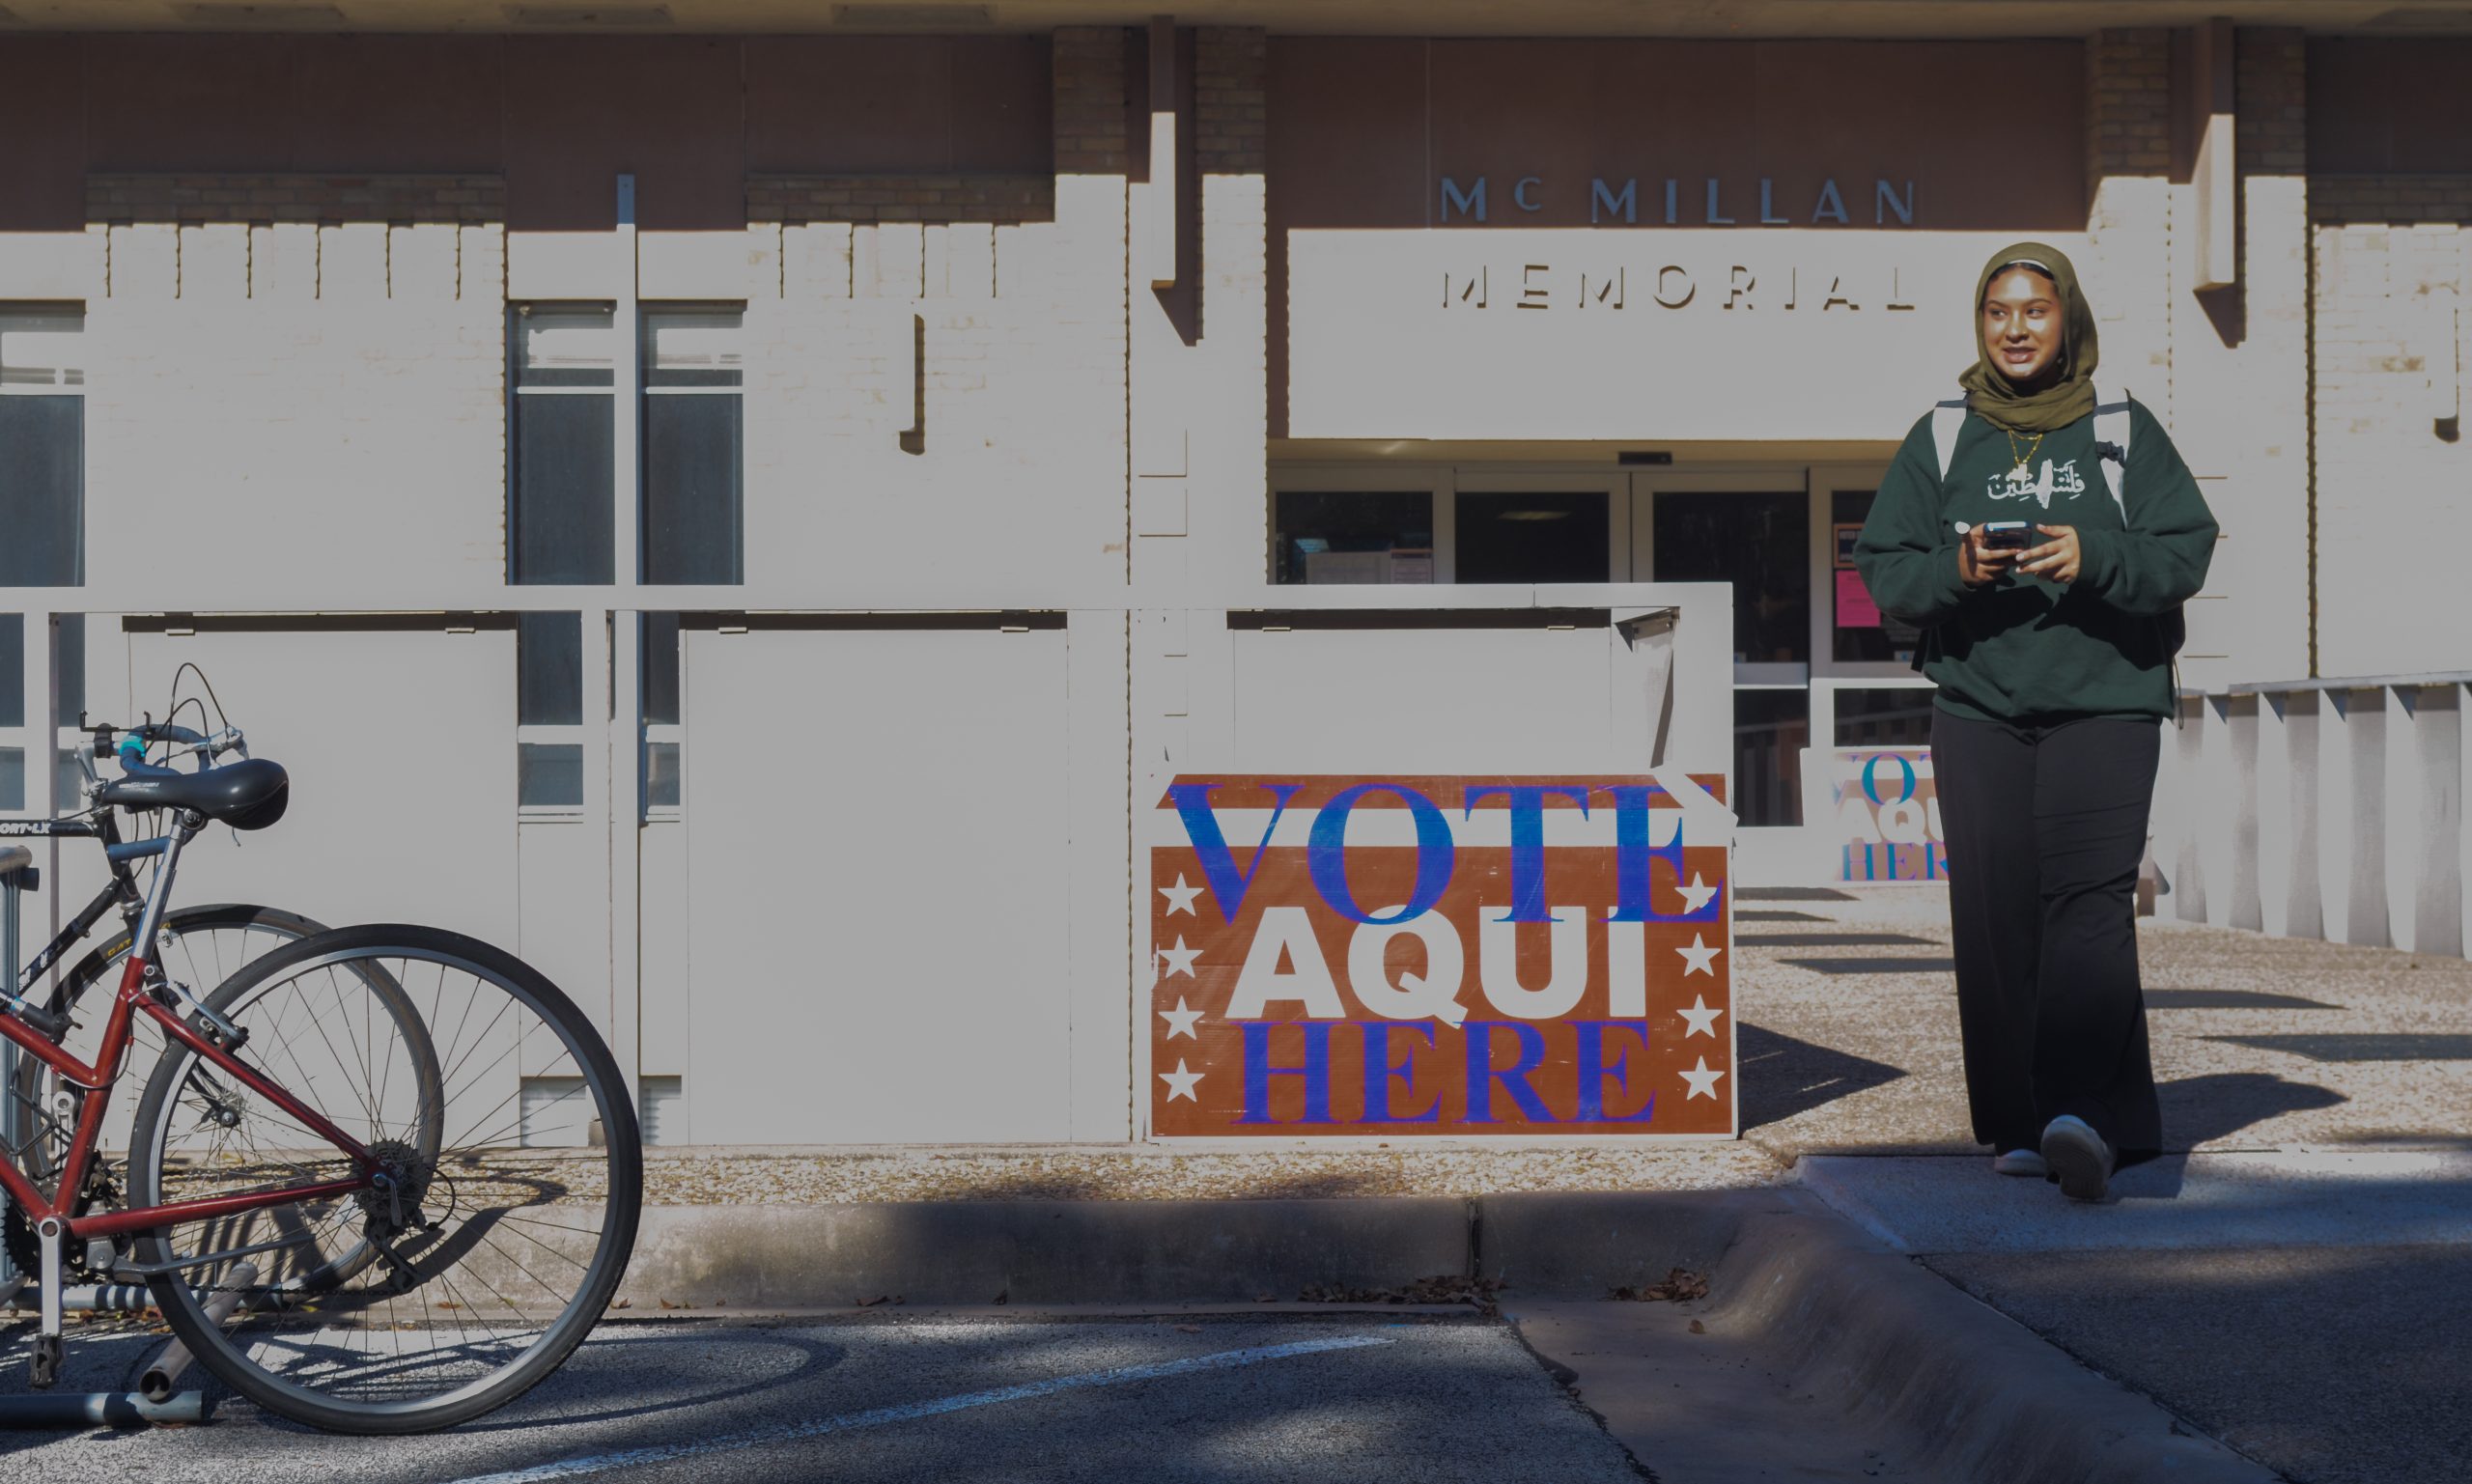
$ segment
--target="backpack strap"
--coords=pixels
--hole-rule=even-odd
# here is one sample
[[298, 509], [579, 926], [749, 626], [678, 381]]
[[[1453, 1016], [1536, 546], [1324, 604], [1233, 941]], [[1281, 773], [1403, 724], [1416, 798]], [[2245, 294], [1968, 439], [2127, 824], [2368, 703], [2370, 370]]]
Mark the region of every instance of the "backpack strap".
[[2125, 529], [2127, 522], [2124, 499], [2124, 482], [2132, 430], [2131, 402], [2126, 390], [2096, 384], [2093, 416], [2097, 461]]
[[1931, 415], [1932, 434], [1941, 480], [1945, 483], [1949, 475], [1958, 435], [1964, 422], [1968, 406], [1967, 398], [1962, 397], [1936, 403]]

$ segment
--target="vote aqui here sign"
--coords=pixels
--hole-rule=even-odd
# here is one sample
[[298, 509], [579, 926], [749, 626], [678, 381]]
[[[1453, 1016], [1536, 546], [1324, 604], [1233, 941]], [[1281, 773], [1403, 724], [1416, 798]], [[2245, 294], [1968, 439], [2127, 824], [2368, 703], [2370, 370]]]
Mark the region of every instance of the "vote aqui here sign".
[[1154, 1136], [1730, 1135], [1737, 1129], [1730, 968], [1729, 816], [1719, 776], [1176, 777], [1150, 813], [1147, 1125]]

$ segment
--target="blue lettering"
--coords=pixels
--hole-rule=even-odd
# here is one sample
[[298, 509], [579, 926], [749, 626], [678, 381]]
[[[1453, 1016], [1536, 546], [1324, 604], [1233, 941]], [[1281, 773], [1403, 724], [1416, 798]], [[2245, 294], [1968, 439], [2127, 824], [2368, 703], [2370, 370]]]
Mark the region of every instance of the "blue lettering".
[[1225, 921], [1232, 922], [1259, 867], [1263, 854], [1290, 798], [1301, 790], [1302, 784], [1267, 784], [1277, 806], [1247, 869], [1239, 875], [1211, 807], [1209, 794], [1216, 784], [1171, 784], [1169, 793], [1196, 855], [1215, 903]]
[[[1352, 922], [1384, 925], [1413, 919], [1436, 906], [1449, 882], [1455, 866], [1455, 846], [1446, 818], [1432, 801], [1414, 790], [1395, 784], [1375, 782], [1356, 785], [1338, 794], [1318, 814], [1311, 829], [1307, 854], [1308, 872], [1320, 895], [1334, 912]], [[1367, 916], [1356, 905], [1345, 873], [1344, 841], [1348, 816], [1361, 798], [1376, 790], [1393, 794], [1406, 803], [1415, 822], [1418, 844], [1418, 870], [1411, 900], [1390, 916]]]
[[1575, 1121], [1581, 1123], [1611, 1122], [1652, 1122], [1655, 1101], [1652, 1089], [1643, 1107], [1631, 1114], [1609, 1114], [1606, 1102], [1608, 1086], [1616, 1095], [1627, 1095], [1627, 1051], [1617, 1050], [1609, 1064], [1606, 1058], [1605, 1034], [1614, 1030], [1634, 1030], [1640, 1035], [1643, 1050], [1648, 1047], [1649, 1027], [1639, 1022], [1572, 1022], [1577, 1037], [1578, 1102]]
[[1440, 1100], [1438, 1092], [1431, 1106], [1419, 1114], [1392, 1111], [1390, 1082], [1395, 1078], [1414, 1091], [1414, 1050], [1411, 1046], [1398, 1060], [1390, 1056], [1390, 1039], [1394, 1032], [1421, 1033], [1428, 1048], [1435, 1045], [1435, 1025], [1430, 1022], [1411, 1023], [1383, 1021], [1365, 1022], [1362, 1026], [1364, 1112], [1360, 1123], [1427, 1123], [1439, 1121]]
[[[1544, 1036], [1536, 1026], [1520, 1022], [1471, 1022], [1465, 1027], [1468, 1124], [1499, 1122], [1493, 1113], [1492, 1095], [1494, 1082], [1501, 1082], [1527, 1120], [1535, 1123], [1558, 1122], [1527, 1079], [1541, 1065], [1545, 1050]], [[1492, 1032], [1498, 1029], [1511, 1030], [1519, 1044], [1518, 1059], [1508, 1068], [1494, 1068], [1491, 1055]]]
[[1607, 786], [1604, 791], [1615, 798], [1616, 822], [1616, 910], [1605, 920], [1613, 922], [1711, 921], [1720, 916], [1723, 890], [1700, 909], [1669, 914], [1656, 911], [1652, 906], [1654, 862], [1664, 860], [1671, 866], [1677, 888], [1686, 882], [1683, 833], [1678, 824], [1671, 843], [1661, 847], [1650, 846], [1650, 798], [1665, 792], [1654, 785]]
[[1522, 785], [1470, 788], [1465, 794], [1463, 817], [1472, 816], [1475, 802], [1498, 794], [1508, 796], [1512, 826], [1510, 870], [1513, 902], [1511, 913], [1495, 920], [1504, 922], [1556, 922], [1546, 904], [1542, 814], [1544, 795], [1558, 794], [1577, 800], [1584, 820], [1587, 812], [1587, 790], [1576, 787]]
[[1238, 1122], [1244, 1124], [1275, 1124], [1269, 1109], [1269, 1078], [1275, 1076], [1291, 1076], [1303, 1078], [1306, 1102], [1305, 1113], [1298, 1123], [1331, 1124], [1329, 1036], [1329, 1022], [1297, 1022], [1304, 1035], [1305, 1058], [1303, 1067], [1272, 1067], [1269, 1037], [1273, 1022], [1250, 1022], [1243, 1023], [1245, 1109]]

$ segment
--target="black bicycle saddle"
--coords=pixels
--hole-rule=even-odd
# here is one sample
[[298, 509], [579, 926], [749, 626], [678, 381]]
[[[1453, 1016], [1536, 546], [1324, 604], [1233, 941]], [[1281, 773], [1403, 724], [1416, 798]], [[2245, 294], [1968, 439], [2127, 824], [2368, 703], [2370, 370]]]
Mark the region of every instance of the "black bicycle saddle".
[[237, 761], [197, 773], [122, 778], [104, 785], [98, 798], [102, 803], [133, 809], [178, 808], [193, 811], [240, 830], [255, 830], [277, 823], [288, 807], [288, 772], [272, 760], [253, 758]]

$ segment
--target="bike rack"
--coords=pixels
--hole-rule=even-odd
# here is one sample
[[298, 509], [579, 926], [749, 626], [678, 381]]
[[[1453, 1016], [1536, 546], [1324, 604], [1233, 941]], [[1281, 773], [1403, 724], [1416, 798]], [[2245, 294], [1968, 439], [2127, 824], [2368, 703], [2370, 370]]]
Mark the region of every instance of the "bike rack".
[[[115, 1428], [202, 1423], [207, 1415], [203, 1393], [195, 1389], [176, 1392], [169, 1388], [188, 1363], [187, 1350], [176, 1338], [148, 1365], [146, 1392], [59, 1392], [0, 1395], [0, 1430]], [[13, 975], [19, 963], [19, 898], [34, 858], [25, 847], [0, 846], [0, 971]], [[105, 1285], [75, 1292], [70, 1307], [104, 1311], [140, 1309], [153, 1301], [144, 1285]], [[22, 1135], [22, 1111], [14, 1097], [0, 1096], [0, 1135], [14, 1148]], [[0, 1305], [13, 1305], [28, 1281], [0, 1251]], [[18, 1052], [14, 1045], [0, 1041], [0, 1088], [12, 1087]]]

